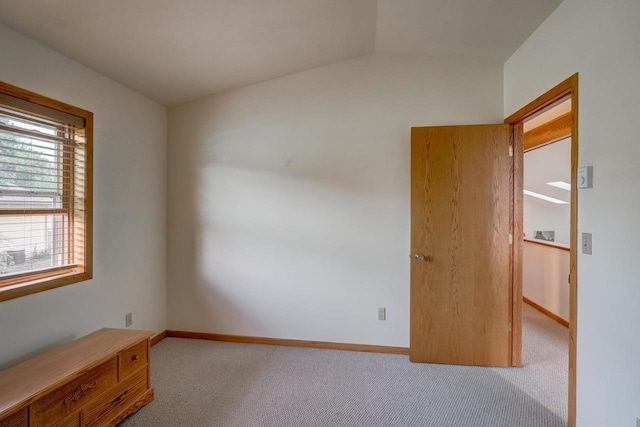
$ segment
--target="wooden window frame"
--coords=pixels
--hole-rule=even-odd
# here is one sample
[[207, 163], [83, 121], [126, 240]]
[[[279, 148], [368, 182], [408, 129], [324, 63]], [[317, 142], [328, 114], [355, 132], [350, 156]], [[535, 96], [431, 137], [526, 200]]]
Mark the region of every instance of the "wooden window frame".
[[[40, 106], [78, 117], [84, 121], [85, 153], [85, 168], [84, 183], [85, 187], [84, 200], [84, 239], [83, 243], [84, 259], [83, 270], [79, 272], [73, 271], [73, 266], [57, 267], [8, 277], [0, 280], [0, 302], [91, 279], [93, 275], [93, 127], [93, 113], [89, 111], [64, 103], [0, 81], [0, 95], [7, 95]], [[68, 216], [69, 222], [73, 221], [73, 208], [67, 200], [67, 206], [60, 209], [51, 209], [64, 211]], [[69, 225], [70, 230], [74, 227]]]

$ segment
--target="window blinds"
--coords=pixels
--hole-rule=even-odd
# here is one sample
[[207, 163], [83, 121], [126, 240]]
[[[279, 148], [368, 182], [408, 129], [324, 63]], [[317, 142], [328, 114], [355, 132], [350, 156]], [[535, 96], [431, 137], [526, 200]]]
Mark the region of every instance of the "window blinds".
[[84, 122], [82, 118], [5, 94], [0, 94], [0, 279], [64, 269], [70, 271], [80, 268], [84, 265], [85, 217], [85, 182], [86, 152]]

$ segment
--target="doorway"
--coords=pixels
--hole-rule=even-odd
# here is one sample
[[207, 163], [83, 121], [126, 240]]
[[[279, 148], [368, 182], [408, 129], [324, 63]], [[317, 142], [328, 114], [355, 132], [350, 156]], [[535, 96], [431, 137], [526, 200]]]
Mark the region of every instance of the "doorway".
[[411, 128], [411, 186], [410, 361], [481, 366], [522, 366], [523, 292], [523, 247], [524, 243], [523, 190], [524, 122], [540, 114], [564, 99], [571, 99], [570, 205], [569, 318], [568, 415], [569, 427], [575, 427], [577, 299], [577, 192], [578, 126], [578, 75], [575, 74], [505, 119], [504, 124]]
[[514, 226], [513, 267], [514, 271], [513, 294], [513, 320], [514, 324], [512, 366], [522, 366], [522, 315], [523, 293], [523, 256], [524, 238], [523, 203], [524, 179], [523, 173], [524, 163], [524, 139], [523, 134], [524, 122], [538, 115], [564, 100], [569, 99], [571, 103], [569, 119], [571, 139], [570, 158], [571, 167], [570, 184], [571, 188], [570, 203], [569, 250], [569, 316], [568, 419], [568, 427], [575, 427], [576, 417], [576, 401], [577, 305], [577, 210], [578, 130], [578, 74], [576, 73], [505, 119], [505, 123], [512, 125], [515, 129], [514, 150]]
[[[571, 99], [561, 101], [538, 115], [525, 121], [524, 126], [524, 192], [523, 211], [524, 215], [523, 292], [524, 302], [541, 313], [568, 328], [569, 324], [569, 288], [570, 234], [571, 160]], [[566, 359], [568, 343], [563, 352]]]

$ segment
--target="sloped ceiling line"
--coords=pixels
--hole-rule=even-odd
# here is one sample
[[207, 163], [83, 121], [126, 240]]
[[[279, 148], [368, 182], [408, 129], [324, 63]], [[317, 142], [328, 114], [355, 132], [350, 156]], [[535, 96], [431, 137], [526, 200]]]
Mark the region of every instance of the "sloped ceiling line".
[[561, 0], [188, 0], [183, 1], [169, 0], [0, 0], [0, 23], [5, 25], [167, 106], [176, 105], [190, 100], [305, 70], [373, 53], [419, 55], [504, 62], [553, 10]]

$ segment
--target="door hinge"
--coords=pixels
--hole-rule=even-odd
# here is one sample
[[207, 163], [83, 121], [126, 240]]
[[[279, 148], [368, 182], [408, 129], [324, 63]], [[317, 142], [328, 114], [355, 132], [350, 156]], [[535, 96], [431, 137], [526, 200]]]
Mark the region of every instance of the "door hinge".
[[512, 324], [510, 321], [508, 324], [508, 332], [512, 332]]
[[509, 146], [509, 157], [513, 157], [513, 146]]
[[513, 234], [509, 234], [509, 243], [510, 245], [513, 244]]

